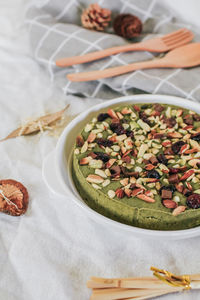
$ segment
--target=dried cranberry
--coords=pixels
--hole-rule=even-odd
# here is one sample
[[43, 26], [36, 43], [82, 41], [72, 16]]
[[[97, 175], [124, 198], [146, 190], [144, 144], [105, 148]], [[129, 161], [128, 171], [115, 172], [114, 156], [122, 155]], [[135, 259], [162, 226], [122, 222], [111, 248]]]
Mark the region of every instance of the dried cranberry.
[[196, 114], [195, 115], [194, 113], [193, 118], [195, 121], [200, 121], [200, 115]]
[[200, 196], [199, 194], [195, 194], [195, 193], [193, 194], [188, 197], [186, 202], [187, 206], [193, 209], [197, 209], [200, 208]]
[[161, 177], [159, 173], [155, 170], [150, 170], [149, 172], [148, 170], [147, 177], [150, 178], [154, 178], [159, 179]]
[[121, 171], [120, 167], [117, 165], [110, 168], [111, 177], [115, 177], [120, 175]]
[[193, 124], [193, 120], [192, 115], [187, 115], [183, 117], [184, 123], [186, 123], [188, 125], [192, 125]]
[[107, 162], [109, 159], [110, 158], [108, 154], [101, 152], [94, 152], [96, 156], [95, 158], [104, 161], [102, 162]]
[[157, 157], [158, 161], [163, 164], [166, 165], [168, 164], [168, 161], [164, 154], [159, 154]]
[[112, 122], [110, 125], [111, 130], [117, 134], [117, 135], [121, 135], [126, 133], [126, 131], [123, 127], [119, 122]]
[[141, 119], [149, 125], [151, 125], [151, 123], [147, 116], [144, 112], [139, 112], [139, 115], [140, 119]]
[[177, 168], [169, 168], [169, 172], [173, 174], [175, 174], [181, 172], [185, 172], [187, 169], [186, 165], [185, 167]]
[[98, 139], [97, 140], [97, 144], [100, 145], [104, 146], [105, 147], [110, 147], [114, 144], [113, 143], [112, 141], [101, 138], [100, 138]]
[[200, 132], [196, 134], [191, 137], [191, 139], [196, 140], [194, 141], [200, 142]]
[[129, 188], [132, 190], [136, 187], [136, 184], [134, 183], [132, 184], [131, 184]]
[[102, 113], [98, 115], [97, 120], [101, 122], [102, 121], [103, 121], [108, 118], [111, 117], [106, 113]]
[[156, 103], [154, 106], [155, 111], [162, 112], [164, 109], [165, 108], [161, 105]]
[[130, 130], [126, 130], [126, 132], [125, 132], [127, 136], [133, 138], [134, 136], [134, 132]]
[[176, 124], [176, 119], [174, 117], [168, 118], [164, 117], [163, 121], [167, 124], [167, 126], [171, 128], [175, 126]]
[[175, 153], [173, 154], [178, 154], [182, 146], [185, 145], [185, 142], [181, 141], [179, 141], [173, 144], [172, 145], [172, 151]]
[[184, 188], [183, 191], [183, 195], [185, 195], [187, 197], [191, 195], [192, 194], [190, 190], [186, 188]]

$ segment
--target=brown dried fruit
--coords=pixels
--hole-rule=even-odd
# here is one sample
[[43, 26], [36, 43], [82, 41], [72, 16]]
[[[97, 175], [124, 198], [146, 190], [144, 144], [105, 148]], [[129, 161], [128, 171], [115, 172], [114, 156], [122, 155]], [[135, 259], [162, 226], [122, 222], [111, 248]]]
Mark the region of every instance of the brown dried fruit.
[[11, 179], [8, 179], [4, 180], [0, 180], [0, 211], [7, 214], [14, 216], [19, 216], [25, 213], [27, 209], [28, 205], [28, 200], [29, 196], [27, 190], [21, 183]]
[[161, 196], [162, 198], [167, 199], [171, 199], [172, 197], [172, 191], [166, 189], [162, 189]]
[[82, 136], [77, 136], [76, 141], [76, 143], [78, 147], [82, 147], [84, 143], [84, 138], [83, 140]]
[[154, 156], [153, 156], [148, 160], [154, 165], [156, 165], [158, 162], [157, 158]]
[[169, 181], [169, 183], [178, 183], [179, 181], [179, 179], [178, 174], [173, 174], [171, 175], [170, 175], [168, 179]]
[[165, 108], [161, 105], [157, 103], [154, 105], [154, 107], [155, 111], [162, 112], [164, 109]]
[[119, 14], [114, 20], [113, 27], [116, 34], [123, 37], [127, 38], [131, 38], [139, 36], [142, 30], [142, 23], [139, 18], [133, 15], [129, 14]]
[[132, 176], [136, 178], [138, 178], [139, 174], [139, 172], [133, 172], [135, 171], [131, 172], [133, 171], [127, 171], [125, 167], [122, 166], [121, 169], [122, 173], [126, 176], [128, 177], [132, 177]]

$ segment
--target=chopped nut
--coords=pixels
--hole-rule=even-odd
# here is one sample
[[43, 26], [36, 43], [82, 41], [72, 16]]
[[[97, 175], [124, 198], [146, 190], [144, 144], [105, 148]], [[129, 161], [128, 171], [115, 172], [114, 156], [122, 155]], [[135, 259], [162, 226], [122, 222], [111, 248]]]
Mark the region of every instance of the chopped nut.
[[91, 168], [100, 169], [102, 168], [103, 164], [102, 160], [91, 159], [89, 162], [89, 165]]
[[176, 216], [185, 211], [186, 207], [184, 206], [179, 206], [173, 210], [172, 215], [175, 216]]
[[143, 157], [144, 153], [148, 150], [148, 145], [146, 144], [142, 144], [140, 147], [138, 154], [138, 157]]
[[128, 185], [129, 179], [127, 178], [123, 178], [125, 179], [120, 180], [120, 183], [124, 186]]
[[141, 128], [147, 132], [151, 131], [151, 129], [149, 125], [145, 122], [140, 119], [137, 121], [137, 123]]
[[85, 153], [87, 151], [88, 147], [88, 142], [86, 141], [83, 145], [81, 149], [81, 154]]
[[103, 178], [107, 178], [107, 176], [105, 172], [105, 171], [99, 169], [95, 169], [95, 174], [96, 174], [102, 177]]
[[111, 175], [110, 170], [109, 169], [105, 169], [105, 173], [109, 178]]
[[107, 194], [108, 194], [109, 198], [111, 198], [111, 199], [115, 197], [115, 192], [113, 190], [109, 190]]
[[78, 148], [77, 147], [74, 151], [74, 152], [77, 156], [80, 152]]
[[86, 124], [85, 128], [84, 129], [85, 132], [90, 132], [93, 128], [94, 125], [92, 124]]
[[102, 187], [105, 187], [110, 184], [110, 181], [111, 180], [107, 179], [102, 183]]
[[101, 189], [101, 187], [96, 184], [92, 183], [92, 186], [96, 189]]
[[92, 157], [90, 156], [86, 157], [85, 157], [81, 159], [80, 160], [80, 165], [85, 165], [89, 164], [90, 160], [92, 160]]
[[89, 176], [85, 179], [89, 182], [92, 183], [98, 183], [96, 184], [101, 183], [104, 181], [103, 178], [97, 175], [96, 175], [90, 174], [92, 175], [87, 175]]
[[87, 139], [88, 144], [89, 143], [92, 143], [95, 139], [96, 138], [96, 134], [92, 132], [91, 131]]

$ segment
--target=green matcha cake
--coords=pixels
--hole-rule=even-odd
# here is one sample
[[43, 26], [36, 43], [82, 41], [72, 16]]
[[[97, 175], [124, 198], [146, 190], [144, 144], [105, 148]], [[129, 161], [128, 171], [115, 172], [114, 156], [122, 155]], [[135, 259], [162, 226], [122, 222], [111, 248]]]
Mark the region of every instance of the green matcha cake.
[[103, 215], [119, 222], [142, 228], [158, 230], [177, 230], [191, 228], [200, 225], [200, 115], [192, 111], [171, 105], [152, 103], [154, 104], [141, 104], [123, 105], [100, 113], [89, 122], [77, 138], [73, 153], [72, 172], [73, 180], [79, 193], [88, 206]]

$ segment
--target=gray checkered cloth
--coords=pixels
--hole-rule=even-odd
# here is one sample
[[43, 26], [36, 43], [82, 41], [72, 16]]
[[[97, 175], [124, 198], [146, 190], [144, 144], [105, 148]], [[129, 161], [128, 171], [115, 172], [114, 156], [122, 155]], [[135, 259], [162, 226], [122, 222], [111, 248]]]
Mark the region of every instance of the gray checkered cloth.
[[[103, 49], [114, 46], [126, 44], [127, 40], [115, 35], [111, 27], [104, 33], [84, 29], [81, 25], [80, 18], [82, 11], [93, 1], [87, 0], [48, 0], [42, 5], [32, 3], [27, 11], [27, 16], [26, 21], [29, 26], [30, 34], [30, 39], [35, 59], [44, 67], [49, 74], [51, 80], [67, 94], [74, 94], [89, 97], [94, 97], [107, 99], [122, 95], [127, 95], [143, 91], [150, 93], [167, 94], [181, 96], [196, 101], [200, 101], [200, 67], [185, 69], [158, 69], [140, 70], [123, 75], [111, 78], [88, 82], [71, 82], [66, 79], [66, 74], [83, 71], [100, 70], [115, 66], [124, 65], [135, 62], [152, 59], [158, 54], [147, 52], [136, 52], [122, 53], [106, 58], [86, 64], [77, 65], [63, 69], [56, 67], [55, 60], [59, 58], [81, 55], [94, 51]], [[108, 1], [102, 0], [97, 1], [100, 6], [111, 9], [113, 13], [113, 17], [120, 13], [130, 13], [137, 16], [142, 20], [144, 25], [141, 40], [163, 35], [183, 27], [191, 29], [195, 35], [194, 41], [200, 41], [200, 36], [198, 28], [192, 27], [181, 20], [176, 19], [163, 5], [161, 0], [112, 0]], [[135, 39], [130, 42], [140, 41]]]

